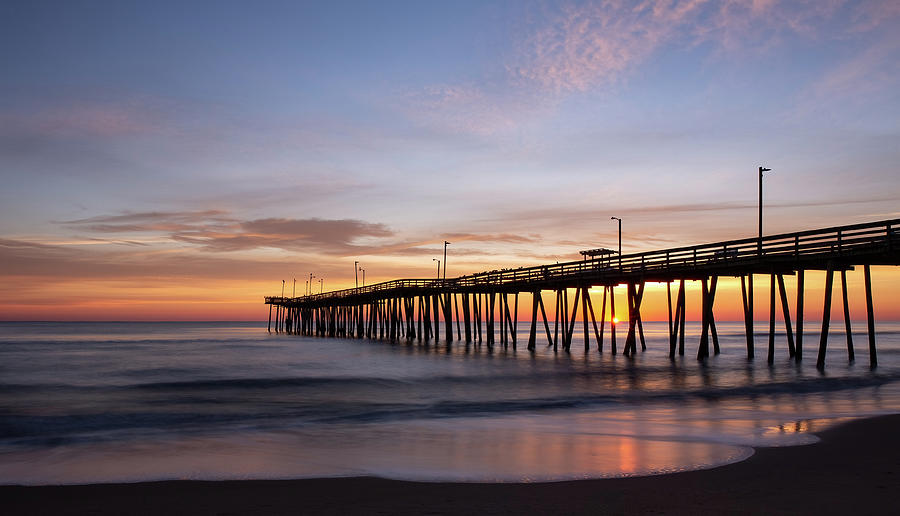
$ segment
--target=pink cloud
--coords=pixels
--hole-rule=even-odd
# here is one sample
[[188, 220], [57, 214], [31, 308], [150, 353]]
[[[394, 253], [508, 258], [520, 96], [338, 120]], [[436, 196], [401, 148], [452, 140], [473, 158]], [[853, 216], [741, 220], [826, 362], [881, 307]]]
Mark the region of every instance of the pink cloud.
[[159, 130], [161, 121], [148, 110], [135, 105], [124, 103], [103, 103], [75, 102], [68, 105], [47, 108], [32, 112], [13, 112], [0, 114], [0, 127], [5, 127], [9, 131], [25, 132], [47, 136], [106, 137], [140, 134]]
[[900, 4], [893, 0], [852, 1], [848, 0], [818, 0], [796, 1], [774, 0], [648, 0], [638, 3], [621, 0], [601, 0], [584, 4], [567, 3], [558, 9], [548, 9], [541, 13], [541, 23], [519, 44], [519, 58], [507, 68], [512, 75], [522, 85], [535, 85], [545, 91], [561, 94], [588, 91], [617, 84], [660, 49], [673, 45], [689, 47], [708, 42], [718, 52], [751, 52], [773, 48], [786, 35], [798, 35], [811, 39], [844, 37], [851, 33], [871, 30], [900, 14]]

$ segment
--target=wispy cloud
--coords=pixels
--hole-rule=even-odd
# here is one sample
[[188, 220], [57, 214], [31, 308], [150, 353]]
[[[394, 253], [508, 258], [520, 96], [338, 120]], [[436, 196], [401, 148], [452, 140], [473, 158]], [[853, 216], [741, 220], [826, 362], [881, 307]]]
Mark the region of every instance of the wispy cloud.
[[269, 218], [241, 222], [230, 232], [203, 230], [178, 232], [172, 235], [173, 240], [198, 245], [208, 250], [217, 251], [233, 251], [260, 248], [276, 248], [295, 251], [311, 250], [329, 253], [345, 253], [353, 248], [356, 240], [367, 237], [380, 238], [392, 236], [393, 232], [382, 224], [349, 219], [338, 220]]
[[302, 219], [272, 218], [241, 220], [222, 210], [202, 210], [196, 211], [161, 212], [137, 212], [98, 216], [60, 222], [64, 226], [81, 231], [109, 234], [129, 234], [140, 233], [167, 234], [171, 241], [190, 244], [205, 250], [219, 252], [271, 248], [293, 251], [310, 251], [339, 254], [360, 247], [355, 244], [358, 239], [371, 238], [378, 239], [393, 236], [393, 231], [383, 224], [350, 219], [330, 220], [316, 218]]
[[418, 125], [453, 134], [469, 134], [477, 136], [487, 136], [515, 129], [524, 118], [534, 115], [544, 109], [546, 101], [533, 98], [525, 95], [520, 91], [505, 90], [500, 94], [495, 94], [490, 86], [471, 84], [461, 85], [430, 85], [420, 89], [405, 92], [401, 97], [402, 108], [410, 119]]
[[0, 134], [15, 132], [52, 136], [93, 137], [108, 137], [139, 134], [159, 130], [161, 120], [145, 107], [131, 103], [105, 103], [78, 101], [73, 101], [67, 104], [41, 108], [35, 111], [16, 111], [0, 113], [0, 128], [5, 128]]
[[581, 5], [566, 3], [557, 10], [547, 9], [543, 14], [547, 22], [521, 43], [519, 62], [507, 67], [514, 77], [556, 93], [587, 90], [616, 82], [622, 74], [649, 56], [664, 41], [678, 32], [680, 23], [706, 2], [693, 0], [682, 2], [645, 2], [636, 5], [632, 2], [622, 1], [593, 2]]
[[[896, 2], [877, 0], [858, 2], [847, 0], [720, 0], [646, 0], [638, 2], [627, 0], [549, 3], [529, 10], [528, 19], [515, 33], [522, 35], [512, 43], [514, 50], [501, 64], [506, 73], [505, 78], [430, 85], [405, 94], [402, 99], [407, 116], [417, 123], [453, 132], [484, 136], [511, 130], [540, 115], [553, 112], [555, 106], [569, 95], [600, 92], [617, 88], [654, 56], [665, 49], [707, 46], [711, 54], [727, 58], [770, 52], [788, 38], [799, 36], [810, 40], [839, 39], [849, 34], [871, 31], [879, 25], [878, 19], [896, 15]], [[854, 81], [860, 78], [851, 72]]]

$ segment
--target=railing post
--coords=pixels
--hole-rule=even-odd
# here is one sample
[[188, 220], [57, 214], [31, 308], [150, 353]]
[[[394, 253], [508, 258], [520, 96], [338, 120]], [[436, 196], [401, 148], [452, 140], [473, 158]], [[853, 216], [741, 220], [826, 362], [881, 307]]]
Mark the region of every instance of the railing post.
[[892, 248], [892, 230], [891, 225], [889, 222], [886, 226], [886, 230], [887, 248], [888, 252], [891, 252]]

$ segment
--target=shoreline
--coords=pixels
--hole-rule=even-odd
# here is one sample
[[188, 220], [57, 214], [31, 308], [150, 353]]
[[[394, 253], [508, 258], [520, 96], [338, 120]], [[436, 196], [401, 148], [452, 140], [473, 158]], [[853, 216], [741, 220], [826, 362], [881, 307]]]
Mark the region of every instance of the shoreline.
[[821, 441], [805, 445], [757, 449], [748, 459], [708, 469], [646, 476], [536, 483], [467, 483], [413, 482], [370, 477], [346, 477], [287, 480], [165, 481], [140, 483], [36, 486], [0, 486], [5, 514], [419, 514], [465, 514], [562, 513], [567, 514], [640, 513], [693, 514], [703, 513], [774, 514], [782, 513], [879, 514], [900, 500], [900, 444], [895, 443], [900, 431], [900, 414], [852, 420], [817, 433]]

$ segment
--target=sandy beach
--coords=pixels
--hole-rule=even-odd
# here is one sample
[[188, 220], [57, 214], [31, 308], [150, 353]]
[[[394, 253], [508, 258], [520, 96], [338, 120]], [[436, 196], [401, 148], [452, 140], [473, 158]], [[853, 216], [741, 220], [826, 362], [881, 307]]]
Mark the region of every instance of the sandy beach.
[[526, 484], [424, 483], [395, 481], [376, 478], [348, 478], [271, 481], [173, 481], [127, 484], [107, 484], [74, 486], [0, 487], [5, 514], [420, 514], [601, 514], [605, 513], [652, 514], [883, 514], [900, 501], [900, 448], [896, 443], [900, 430], [900, 414], [848, 422], [820, 433], [821, 442], [805, 446], [759, 449], [746, 461], [707, 470], [646, 477]]

